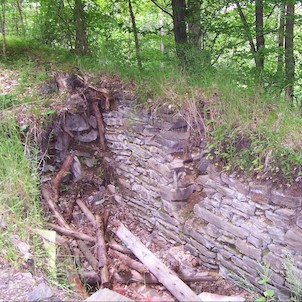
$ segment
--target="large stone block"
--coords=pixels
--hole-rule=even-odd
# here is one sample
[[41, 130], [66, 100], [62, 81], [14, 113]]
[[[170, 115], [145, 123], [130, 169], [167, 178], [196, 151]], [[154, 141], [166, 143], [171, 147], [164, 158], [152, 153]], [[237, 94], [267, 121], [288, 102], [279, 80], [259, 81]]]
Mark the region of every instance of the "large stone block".
[[169, 169], [167, 165], [160, 163], [152, 157], [146, 161], [150, 169], [152, 166], [153, 170], [154, 170], [158, 173], [163, 177], [165, 177], [167, 179], [172, 179], [172, 171]]
[[175, 189], [170, 187], [164, 186], [160, 186], [160, 189], [161, 197], [166, 200], [175, 201], [184, 201], [188, 199], [194, 191], [195, 190], [195, 186], [193, 185], [191, 185], [185, 188], [179, 188]]
[[293, 192], [287, 191], [280, 191], [273, 189], [271, 192], [271, 200], [273, 204], [278, 205], [282, 207], [292, 208], [293, 209], [300, 208], [302, 204], [302, 197], [300, 192], [297, 192], [295, 195]]
[[198, 204], [194, 206], [194, 213], [199, 217], [210, 223], [214, 224], [217, 227], [229, 233], [239, 237], [240, 238], [245, 238], [247, 237], [249, 233], [245, 230], [230, 223], [226, 221], [220, 217], [203, 208]]
[[253, 201], [259, 203], [269, 204], [270, 200], [271, 187], [264, 185], [263, 185], [251, 183], [248, 185], [250, 186], [249, 195], [252, 200]]
[[256, 260], [259, 261], [261, 260], [261, 250], [260, 250], [257, 248], [256, 248], [250, 244], [245, 240], [237, 239], [235, 243], [236, 246], [239, 251], [244, 255], [248, 256], [248, 257]]
[[301, 241], [302, 235], [302, 229], [298, 227], [294, 227], [287, 231], [287, 232], [284, 237], [284, 243], [289, 245], [301, 251], [302, 247], [302, 239]]
[[263, 256], [263, 260], [264, 264], [268, 264], [271, 269], [276, 272], [280, 272], [283, 268], [284, 259], [276, 255], [271, 252], [270, 252]]

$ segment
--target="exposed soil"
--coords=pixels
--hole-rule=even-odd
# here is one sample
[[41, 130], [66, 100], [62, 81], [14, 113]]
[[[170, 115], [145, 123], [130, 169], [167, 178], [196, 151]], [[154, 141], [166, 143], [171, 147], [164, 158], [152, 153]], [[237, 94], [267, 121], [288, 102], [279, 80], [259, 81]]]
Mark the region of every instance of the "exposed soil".
[[[51, 181], [61, 167], [67, 151], [77, 158], [79, 165], [72, 165], [72, 173], [68, 173], [64, 178], [60, 186], [59, 198], [57, 205], [60, 212], [72, 228], [80, 232], [95, 237], [95, 230], [81, 210], [75, 203], [75, 199], [81, 199], [93, 214], [103, 216], [110, 212], [107, 230], [106, 239], [113, 238], [118, 242], [119, 241], [111, 231], [121, 222], [134, 234], [156, 255], [166, 264], [173, 269], [173, 263], [171, 263], [171, 254], [177, 260], [182, 269], [192, 270], [196, 272], [207, 271], [203, 264], [181, 246], [173, 246], [164, 239], [155, 229], [150, 232], [135, 218], [135, 213], [124, 204], [119, 193], [115, 177], [110, 166], [104, 164], [103, 159], [107, 153], [100, 151], [99, 142], [83, 143], [76, 142], [71, 138], [67, 146], [60, 150], [56, 147], [61, 133], [57, 129], [64, 129], [65, 125], [64, 114], [61, 112], [71, 111], [79, 113], [79, 108], [86, 108], [87, 103], [71, 102], [62, 102], [62, 94], [57, 98], [61, 100], [53, 105], [59, 114], [56, 118], [43, 121], [44, 129], [36, 129], [41, 126], [27, 111], [25, 107], [20, 109], [18, 119], [20, 123], [35, 124], [35, 132], [41, 144], [42, 153], [40, 170], [42, 184], [51, 190]], [[28, 272], [17, 272], [3, 263], [0, 263], [0, 300], [11, 300], [22, 301], [26, 300], [29, 292], [37, 283], [44, 282], [43, 277], [38, 277]], [[172, 295], [161, 285], [150, 285], [134, 282], [125, 284], [113, 281], [111, 285], [111, 289], [137, 301], [175, 301]], [[197, 293], [208, 292], [224, 295], [239, 295], [247, 299], [251, 297], [249, 293], [226, 280], [219, 278], [215, 281], [207, 281], [190, 283], [190, 287]], [[91, 266], [78, 247], [75, 239], [65, 237], [65, 242], [76, 259], [76, 266], [78, 270], [92, 271]], [[111, 82], [111, 94], [130, 93], [116, 77], [109, 80], [103, 75], [98, 83], [101, 90], [106, 83]], [[110, 272], [128, 273], [129, 269], [124, 262], [113, 256], [111, 248], [108, 251]], [[96, 280], [82, 280], [83, 287], [87, 292], [92, 293], [100, 287]], [[7, 86], [13, 87], [15, 83], [11, 82], [11, 77], [6, 77], [2, 75], [1, 88], [2, 93], [8, 93]], [[49, 222], [57, 223], [46, 202], [43, 200], [44, 213]], [[65, 292], [54, 289], [55, 293], [52, 299], [69, 300], [70, 296]], [[77, 300], [82, 295], [80, 299], [84, 297], [80, 289], [79, 295], [74, 294], [71, 300]], [[94, 245], [89, 244], [90, 252], [95, 253]], [[56, 260], [60, 262], [63, 256], [59, 253]], [[66, 101], [69, 95], [65, 94]], [[88, 112], [83, 110], [82, 115]], [[76, 177], [77, 173], [82, 177]]]

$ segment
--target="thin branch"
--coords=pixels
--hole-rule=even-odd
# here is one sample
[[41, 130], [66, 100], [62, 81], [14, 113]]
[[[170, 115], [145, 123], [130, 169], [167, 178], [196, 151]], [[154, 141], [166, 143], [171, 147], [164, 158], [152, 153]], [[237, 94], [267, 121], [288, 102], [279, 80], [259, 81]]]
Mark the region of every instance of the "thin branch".
[[160, 10], [167, 14], [172, 18], [173, 18], [173, 15], [165, 9], [160, 6], [155, 0], [151, 0], [151, 2], [157, 6]]

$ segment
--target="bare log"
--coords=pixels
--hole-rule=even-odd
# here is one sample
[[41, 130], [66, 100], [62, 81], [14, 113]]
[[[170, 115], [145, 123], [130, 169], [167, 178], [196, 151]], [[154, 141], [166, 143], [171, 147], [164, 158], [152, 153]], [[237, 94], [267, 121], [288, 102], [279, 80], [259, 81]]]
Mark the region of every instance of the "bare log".
[[113, 251], [112, 254], [122, 260], [126, 265], [135, 270], [143, 274], [147, 273], [147, 269], [146, 268], [143, 264], [135, 260], [124, 254], [117, 251]]
[[98, 127], [99, 132], [100, 146], [103, 151], [106, 149], [105, 142], [105, 128], [103, 120], [98, 104], [98, 102], [94, 100], [92, 103], [92, 108], [94, 112], [95, 117], [97, 121]]
[[96, 240], [98, 259], [99, 263], [98, 268], [99, 266], [101, 277], [101, 283], [103, 287], [108, 287], [109, 285], [110, 278], [109, 277], [108, 262], [107, 258], [106, 245], [104, 235], [104, 231], [103, 224], [101, 218], [97, 214], [96, 219]]
[[70, 230], [70, 228], [68, 224], [66, 222], [63, 216], [61, 215], [57, 206], [54, 202], [50, 193], [49, 190], [44, 187], [42, 187], [41, 191], [44, 198], [48, 204], [49, 207], [55, 216], [55, 217], [60, 225], [65, 228], [65, 229]]
[[124, 273], [125, 274], [116, 272], [114, 274], [113, 272], [113, 277], [116, 281], [121, 283], [128, 284], [131, 282], [139, 282], [145, 284], [151, 284], [155, 285], [156, 284], [160, 284], [160, 283], [157, 278], [153, 275], [149, 273], [141, 274], [134, 270], [131, 270], [131, 271]]
[[177, 299], [181, 301], [202, 301], [183, 281], [178, 278], [176, 274], [165, 265], [149, 250], [143, 245], [139, 239], [135, 236], [122, 224], [121, 224], [115, 233], [122, 241], [126, 243], [136, 256], [157, 278], [170, 292]]
[[77, 240], [77, 242], [78, 246], [83, 254], [86, 258], [88, 262], [91, 266], [94, 269], [92, 270], [98, 271], [98, 262], [96, 258], [94, 256], [89, 249], [89, 247], [81, 240]]
[[62, 181], [64, 177], [69, 171], [74, 158], [72, 154], [68, 154], [65, 159], [61, 168], [57, 174], [52, 181], [54, 192], [54, 201], [56, 202], [58, 201], [59, 193], [59, 188]]
[[133, 252], [129, 249], [126, 247], [122, 246], [117, 243], [113, 242], [109, 242], [108, 245], [111, 249], [115, 250], [128, 255], [133, 255]]
[[95, 217], [88, 208], [83, 202], [82, 200], [78, 199], [76, 199], [76, 202], [77, 204], [83, 212], [87, 218], [94, 227], [96, 227], [96, 221]]
[[73, 237], [74, 238], [79, 239], [81, 240], [95, 243], [95, 238], [90, 236], [76, 231], [71, 229], [71, 228], [60, 227], [60, 226], [54, 224], [48, 223], [47, 225], [52, 229], [64, 235]]
[[218, 273], [214, 272], [190, 272], [186, 270], [180, 270], [178, 273], [179, 278], [185, 282], [195, 282], [212, 281], [216, 281], [220, 278], [219, 277]]

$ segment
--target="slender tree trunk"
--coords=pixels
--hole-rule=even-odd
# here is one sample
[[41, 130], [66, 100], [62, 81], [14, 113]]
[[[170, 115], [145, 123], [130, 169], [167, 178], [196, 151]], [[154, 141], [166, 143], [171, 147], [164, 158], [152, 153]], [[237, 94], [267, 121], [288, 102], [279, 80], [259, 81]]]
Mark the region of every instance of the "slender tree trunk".
[[263, 21], [263, 0], [256, 0], [255, 5], [255, 10], [256, 38], [257, 63], [256, 63], [258, 71], [258, 74], [261, 75], [263, 71], [264, 67], [264, 62], [265, 56], [264, 52], [265, 44], [264, 34], [263, 27], [264, 22]]
[[5, 27], [6, 19], [5, 21], [6, 13], [5, 15], [6, 5], [6, 0], [0, 0], [1, 8], [0, 14], [1, 12], [0, 18], [0, 22], [2, 38], [2, 52], [4, 57], [6, 57], [6, 34]]
[[174, 36], [176, 47], [176, 52], [179, 59], [182, 65], [186, 65], [186, 56], [187, 38], [186, 19], [185, 21], [186, 15], [186, 4], [185, 0], [172, 0], [173, 19], [174, 31]]
[[131, 0], [128, 0], [129, 9], [130, 19], [131, 17], [132, 26], [134, 37], [135, 46], [137, 62], [139, 70], [140, 69], [142, 69], [142, 64], [140, 52], [139, 42], [138, 38], [138, 34], [135, 17], [132, 6]]
[[285, 72], [286, 80], [285, 99], [289, 101], [293, 101], [294, 88], [295, 70], [294, 46], [294, 28], [295, 6], [295, 0], [289, 0], [286, 5], [286, 10], [285, 41]]
[[249, 24], [248, 24], [239, 2], [240, 1], [235, 0], [235, 3], [244, 28], [246, 33], [247, 38], [249, 42], [252, 54], [253, 54], [256, 67], [258, 66], [257, 53], [257, 51], [254, 43], [252, 34], [251, 33]]
[[194, 49], [199, 50], [200, 50], [201, 46], [201, 29], [200, 25], [201, 19], [200, 12], [201, 8], [201, 4], [200, 0], [187, 0], [187, 4], [188, 8], [187, 12], [188, 30], [188, 39], [190, 44]]
[[24, 1], [20, 0], [16, 0], [16, 4], [18, 12], [20, 19], [22, 31], [23, 36], [25, 36], [26, 33], [25, 28], [23, 13], [22, 8], [22, 2]]
[[86, 55], [88, 52], [88, 44], [86, 32], [86, 23], [84, 13], [84, 5], [82, 0], [75, 0], [74, 12], [75, 30], [76, 38], [75, 42], [75, 46], [76, 52], [82, 55]]
[[285, 6], [286, 5], [282, 4], [280, 10], [279, 22], [278, 37], [278, 55], [277, 74], [280, 79], [283, 78], [284, 66], [284, 36], [285, 16]]

